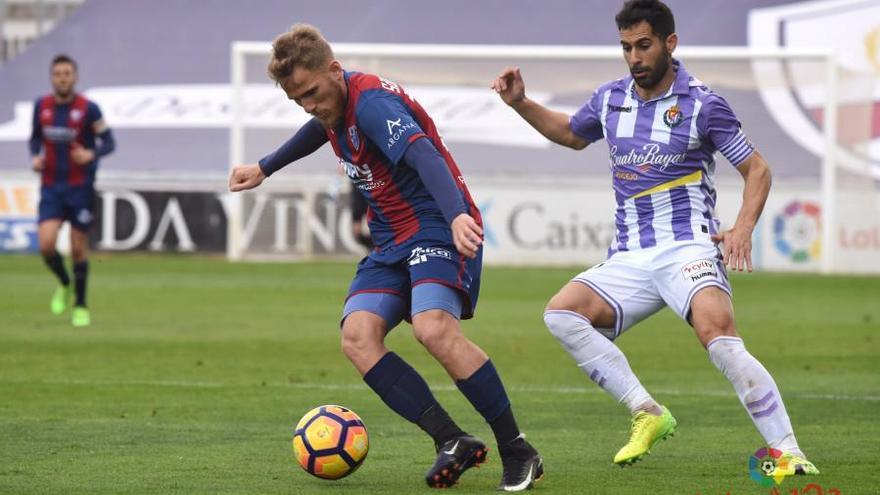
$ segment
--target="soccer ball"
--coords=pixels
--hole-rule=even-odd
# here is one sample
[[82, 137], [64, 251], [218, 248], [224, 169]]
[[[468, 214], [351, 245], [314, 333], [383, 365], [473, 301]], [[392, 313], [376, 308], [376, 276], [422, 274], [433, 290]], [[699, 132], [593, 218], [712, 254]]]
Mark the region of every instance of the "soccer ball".
[[360, 417], [352, 411], [344, 407], [336, 405], [322, 405], [307, 412], [297, 424], [292, 442], [294, 457], [304, 470], [317, 477], [333, 480], [342, 478], [352, 473], [362, 464], [368, 453], [369, 443], [367, 431]]
[[775, 462], [771, 460], [764, 460], [761, 464], [761, 470], [764, 474], [768, 476], [772, 476], [776, 468]]

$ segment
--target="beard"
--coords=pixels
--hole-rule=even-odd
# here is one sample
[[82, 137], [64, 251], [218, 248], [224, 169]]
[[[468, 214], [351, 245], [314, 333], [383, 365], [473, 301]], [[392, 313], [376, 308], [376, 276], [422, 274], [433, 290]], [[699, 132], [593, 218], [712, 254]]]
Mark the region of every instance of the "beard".
[[66, 99], [70, 97], [72, 95], [73, 91], [73, 87], [71, 87], [66, 89], [54, 88], [54, 92], [56, 96], [60, 99]]
[[[639, 72], [632, 68], [630, 70], [632, 76], [639, 87], [650, 90], [657, 86], [668, 70], [671, 64], [671, 53], [664, 47], [662, 56], [658, 58], [653, 68], [649, 67], [646, 72]], [[636, 68], [642, 70], [643, 65]]]

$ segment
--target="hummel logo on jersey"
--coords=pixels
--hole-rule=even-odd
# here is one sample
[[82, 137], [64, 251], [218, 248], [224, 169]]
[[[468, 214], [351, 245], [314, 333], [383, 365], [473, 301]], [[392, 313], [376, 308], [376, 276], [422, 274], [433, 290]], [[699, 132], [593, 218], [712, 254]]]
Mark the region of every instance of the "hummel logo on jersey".
[[442, 452], [448, 455], [454, 455], [458, 445], [460, 441], [457, 440], [453, 446], [452, 446], [449, 450]]
[[620, 106], [609, 104], [608, 103], [608, 108], [613, 112], [623, 112], [628, 113], [632, 111], [632, 107], [630, 106]]
[[402, 118], [398, 118], [396, 121], [388, 120], [386, 121], [388, 129], [389, 135], [393, 135], [394, 133], [393, 131], [395, 127], [399, 127], [402, 125], [401, 122]]

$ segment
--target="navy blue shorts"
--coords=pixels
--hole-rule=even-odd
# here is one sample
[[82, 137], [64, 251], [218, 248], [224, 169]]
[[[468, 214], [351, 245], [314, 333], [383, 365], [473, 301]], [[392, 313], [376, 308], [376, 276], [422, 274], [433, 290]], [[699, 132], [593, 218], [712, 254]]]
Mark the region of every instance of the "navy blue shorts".
[[91, 185], [79, 186], [57, 186], [42, 186], [39, 207], [39, 222], [52, 219], [59, 219], [63, 221], [69, 221], [72, 227], [82, 231], [88, 231], [94, 220], [95, 189]]
[[478, 299], [482, 261], [482, 247], [473, 260], [458, 253], [451, 239], [441, 240], [423, 238], [409, 240], [389, 250], [371, 253], [359, 263], [346, 300], [357, 294], [374, 293], [384, 293], [398, 296], [405, 302], [405, 319], [410, 320], [413, 287], [428, 283], [438, 284], [454, 289], [461, 297], [461, 319], [468, 319], [473, 317]]

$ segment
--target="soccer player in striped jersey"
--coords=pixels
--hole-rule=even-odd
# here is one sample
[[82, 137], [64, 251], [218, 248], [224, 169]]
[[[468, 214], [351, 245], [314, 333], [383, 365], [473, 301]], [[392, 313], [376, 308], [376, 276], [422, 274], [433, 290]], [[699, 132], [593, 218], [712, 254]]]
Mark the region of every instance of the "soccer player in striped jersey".
[[[74, 91], [78, 76], [76, 62], [67, 55], [57, 55], [50, 65], [53, 93], [39, 98], [35, 102], [32, 133], [29, 143], [33, 170], [41, 174], [38, 239], [41, 253], [47, 265], [60, 282], [51, 299], [50, 308], [53, 314], [63, 314], [73, 299], [72, 322], [74, 326], [87, 326], [92, 322], [86, 304], [86, 292], [88, 269], [88, 231], [92, 225], [95, 194], [94, 184], [99, 158], [111, 153], [115, 147], [115, 142], [98, 106]], [[58, 233], [64, 220], [71, 224], [71, 252], [73, 260], [73, 289], [61, 256], [56, 249]]]
[[[577, 150], [604, 138], [608, 144], [611, 175], [617, 206], [615, 216], [617, 231], [606, 261], [576, 276], [549, 301], [544, 316], [545, 324], [589, 378], [627, 407], [633, 416], [630, 440], [613, 458], [621, 466], [640, 460], [657, 441], [673, 434], [677, 425], [674, 417], [643, 388], [614, 341], [620, 334], [667, 305], [692, 326], [712, 362], [731, 383], [766, 444], [785, 453], [785, 474], [818, 474], [799, 447], [777, 385], [764, 367], [748, 352], [737, 332], [725, 264], [733, 270], [751, 270], [751, 236], [770, 190], [771, 176], [766, 162], [745, 135], [727, 102], [690, 74], [672, 55], [677, 43], [673, 15], [666, 5], [656, 0], [628, 0], [616, 17], [623, 54], [631, 75], [602, 85], [572, 117], [543, 107], [526, 97], [523, 79], [518, 68], [505, 69], [491, 86], [518, 114], [551, 141]], [[717, 150], [741, 173], [744, 181], [743, 203], [733, 227], [721, 232], [714, 214], [716, 195], [713, 183]]]
[[367, 383], [394, 412], [419, 426], [432, 437], [438, 457], [424, 478], [430, 487], [449, 487], [456, 483], [462, 472], [486, 460], [486, 444], [464, 432], [447, 414], [417, 371], [384, 345], [385, 335], [404, 319], [412, 323], [415, 337], [442, 365], [464, 395], [493, 428], [504, 468], [499, 490], [523, 491], [544, 474], [542, 458], [520, 433], [501, 379], [485, 352], [462, 334], [459, 320], [473, 317], [479, 289], [482, 252], [481, 218], [456, 163], [444, 145], [430, 116], [400, 85], [374, 75], [343, 70], [328, 44], [315, 27], [299, 24], [275, 40], [268, 73], [287, 95], [314, 117], [287, 142], [256, 164], [234, 167], [230, 179], [230, 190], [239, 191], [256, 187], [272, 173], [330, 142], [341, 165], [369, 206], [368, 221], [376, 248], [359, 263], [342, 314], [342, 350]]

